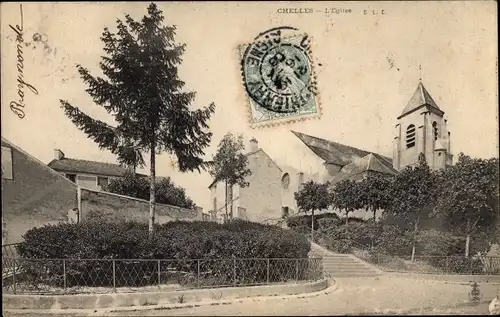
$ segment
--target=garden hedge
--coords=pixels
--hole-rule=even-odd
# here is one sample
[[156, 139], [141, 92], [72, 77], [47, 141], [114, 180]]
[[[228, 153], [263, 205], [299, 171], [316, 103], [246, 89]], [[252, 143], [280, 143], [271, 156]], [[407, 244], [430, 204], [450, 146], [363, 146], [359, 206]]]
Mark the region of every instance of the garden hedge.
[[[268, 280], [266, 258], [307, 258], [310, 250], [310, 244], [302, 235], [278, 227], [238, 220], [225, 224], [219, 224], [212, 222], [190, 222], [176, 221], [157, 226], [154, 233], [150, 238], [147, 224], [135, 222], [118, 222], [94, 221], [75, 224], [62, 223], [29, 230], [18, 248], [20, 257], [30, 259], [23, 266], [28, 276], [34, 279], [44, 279], [58, 285], [62, 284], [63, 269], [66, 270], [66, 286], [79, 285], [88, 285], [91, 279], [94, 286], [112, 286], [113, 259], [139, 259], [135, 261], [115, 261], [116, 285], [138, 286], [156, 284], [160, 272], [172, 271], [184, 272], [182, 283], [197, 282], [198, 266], [205, 283], [227, 281], [231, 285], [237, 277], [238, 283], [249, 282], [258, 283]], [[303, 262], [276, 260], [270, 262], [270, 280], [282, 280], [294, 277], [304, 277], [307, 270]], [[64, 269], [61, 261], [39, 261], [46, 258], [57, 259], [104, 259], [100, 261], [66, 260]], [[154, 259], [172, 259], [172, 261], [162, 261], [159, 273], [157, 263]], [[243, 258], [260, 258], [260, 260], [235, 261]], [[293, 264], [293, 269], [286, 266]], [[300, 265], [300, 270], [295, 269]]]

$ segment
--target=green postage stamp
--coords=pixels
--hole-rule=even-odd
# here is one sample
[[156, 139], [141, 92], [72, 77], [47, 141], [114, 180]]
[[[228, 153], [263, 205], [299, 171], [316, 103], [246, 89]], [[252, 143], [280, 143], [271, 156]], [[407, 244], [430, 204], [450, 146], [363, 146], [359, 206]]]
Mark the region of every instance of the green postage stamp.
[[243, 85], [248, 98], [248, 109], [250, 125], [254, 128], [279, 124], [319, 117], [321, 115], [316, 86], [316, 82], [311, 55], [311, 38], [305, 34], [295, 34], [288, 36], [283, 36], [288, 32], [297, 30], [290, 27], [280, 27], [259, 34], [252, 43], [240, 47]]

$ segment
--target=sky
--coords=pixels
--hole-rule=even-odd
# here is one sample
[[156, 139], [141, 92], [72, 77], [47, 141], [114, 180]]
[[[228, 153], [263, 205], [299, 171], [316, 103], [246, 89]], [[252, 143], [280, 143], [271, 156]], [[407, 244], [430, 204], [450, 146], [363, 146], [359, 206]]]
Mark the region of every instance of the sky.
[[[394, 127], [400, 114], [416, 88], [420, 77], [433, 98], [447, 116], [453, 155], [463, 152], [474, 157], [498, 157], [498, 66], [496, 1], [425, 2], [274, 2], [270, 3], [230, 2], [159, 3], [167, 25], [177, 25], [176, 42], [187, 44], [178, 76], [186, 82], [185, 90], [197, 92], [193, 109], [216, 103], [216, 112], [209, 123], [214, 139], [204, 158], [210, 159], [223, 135], [228, 132], [243, 134], [246, 140], [255, 137], [261, 147], [280, 165], [300, 167], [305, 165], [303, 158], [308, 149], [289, 131], [292, 130], [391, 156]], [[18, 56], [15, 27], [21, 23], [19, 2], [1, 3], [1, 132], [3, 136], [45, 163], [52, 161], [54, 148], [60, 148], [67, 157], [116, 163], [116, 157], [106, 150], [101, 150], [69, 121], [60, 107], [59, 99], [64, 99], [93, 117], [113, 124], [113, 118], [102, 108], [94, 104], [85, 91], [86, 87], [78, 76], [75, 65], [80, 64], [99, 76], [98, 64], [103, 53], [100, 37], [105, 26], [114, 31], [117, 19], [128, 13], [137, 20], [145, 14], [148, 3], [26, 3], [22, 4], [24, 45], [21, 53], [24, 81], [36, 89], [37, 94], [24, 86], [24, 118], [19, 118], [8, 106], [19, 101], [16, 64]], [[260, 33], [277, 26], [293, 26], [312, 37], [313, 66], [317, 79], [322, 113], [320, 118], [277, 126], [255, 129], [250, 128], [247, 116], [247, 102], [240, 72], [238, 47], [249, 42]], [[208, 173], [181, 173], [172, 166], [172, 159], [163, 153], [157, 159], [157, 175], [170, 176], [199, 205], [210, 209], [208, 185], [212, 182]], [[282, 12], [303, 8], [312, 8], [312, 13]]]

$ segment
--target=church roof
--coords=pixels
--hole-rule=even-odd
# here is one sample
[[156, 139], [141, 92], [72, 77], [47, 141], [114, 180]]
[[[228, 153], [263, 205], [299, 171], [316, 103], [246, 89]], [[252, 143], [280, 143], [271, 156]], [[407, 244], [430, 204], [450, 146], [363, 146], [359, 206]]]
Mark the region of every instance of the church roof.
[[378, 155], [373, 153], [367, 155], [343, 167], [340, 172], [332, 182], [335, 183], [344, 179], [348, 179], [357, 180], [361, 179], [365, 175], [370, 172], [374, 172], [389, 175], [394, 175], [398, 172]]
[[298, 132], [294, 131], [290, 131], [293, 133], [310, 149], [319, 157], [327, 163], [343, 166], [347, 165], [357, 160], [370, 154], [372, 154], [385, 166], [390, 166], [392, 169], [392, 159], [388, 157], [375, 153], [335, 142], [322, 139]]
[[427, 105], [437, 110], [441, 111], [429, 93], [420, 81], [416, 90], [401, 114], [398, 119], [407, 114], [419, 108], [424, 105]]

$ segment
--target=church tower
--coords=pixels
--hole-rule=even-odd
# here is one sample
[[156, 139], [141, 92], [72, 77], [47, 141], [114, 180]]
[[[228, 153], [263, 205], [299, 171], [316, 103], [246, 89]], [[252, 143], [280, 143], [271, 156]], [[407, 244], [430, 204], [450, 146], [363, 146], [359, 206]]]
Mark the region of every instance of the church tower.
[[413, 95], [401, 114], [397, 119], [398, 123], [396, 124], [393, 148], [393, 166], [395, 170], [400, 170], [409, 165], [413, 165], [417, 163], [419, 154], [423, 153], [431, 169], [436, 170], [452, 164], [451, 145], [450, 139], [451, 135], [447, 128], [447, 120], [444, 116], [445, 113], [439, 108], [424, 86], [420, 81]]

